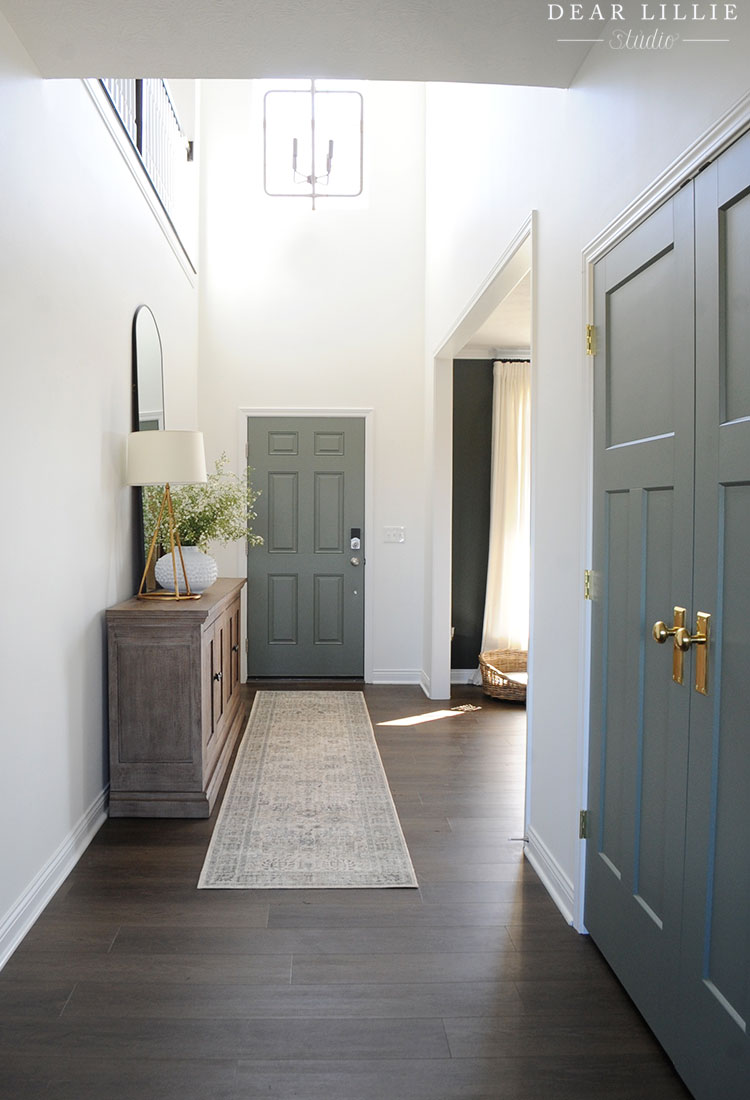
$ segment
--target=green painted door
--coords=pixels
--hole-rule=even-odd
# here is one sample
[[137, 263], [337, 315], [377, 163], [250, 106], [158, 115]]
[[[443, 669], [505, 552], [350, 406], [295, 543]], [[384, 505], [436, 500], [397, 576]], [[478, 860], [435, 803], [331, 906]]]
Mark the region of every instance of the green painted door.
[[262, 490], [256, 506], [258, 517], [254, 527], [264, 538], [264, 547], [252, 549], [248, 557], [248, 676], [253, 677], [363, 677], [364, 668], [364, 582], [365, 578], [364, 481], [365, 421], [356, 417], [256, 417], [248, 420], [248, 458], [255, 486]]
[[740, 140], [695, 179], [696, 231], [696, 388], [694, 582], [690, 627], [700, 611], [711, 614], [708, 654], [708, 695], [694, 691], [695, 653], [685, 685], [691, 700], [682, 966], [679, 1001], [686, 1006], [679, 1065], [696, 1096], [738, 1100], [750, 1097], [750, 879], [750, 652], [747, 633], [750, 615], [750, 135]]
[[[595, 265], [596, 316], [594, 494], [595, 524], [592, 682], [586, 908], [586, 926], [698, 1100], [745, 1100], [750, 1093], [750, 860], [750, 668], [743, 630], [750, 615], [750, 250], [750, 136], [739, 141]], [[683, 651], [675, 643], [687, 639], [662, 631], [662, 645], [651, 634], [658, 619], [672, 631], [683, 608], [687, 635], [697, 635], [698, 614], [710, 614], [707, 644], [696, 640]], [[696, 686], [705, 657], [706, 683]]]
[[665, 1046], [670, 1039], [674, 982], [679, 963], [689, 691], [673, 682], [670, 646], [653, 642], [650, 627], [657, 619], [671, 623], [673, 606], [687, 607], [692, 583], [693, 471], [693, 216], [691, 191], [686, 188], [596, 264], [595, 277], [596, 358], [595, 363], [595, 517], [592, 691], [585, 925]]

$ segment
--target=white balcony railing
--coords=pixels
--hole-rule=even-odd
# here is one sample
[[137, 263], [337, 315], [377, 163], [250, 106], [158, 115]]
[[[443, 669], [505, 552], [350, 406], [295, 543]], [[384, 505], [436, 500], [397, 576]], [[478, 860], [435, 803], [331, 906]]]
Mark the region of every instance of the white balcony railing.
[[168, 216], [174, 221], [175, 213], [179, 206], [179, 192], [191, 151], [191, 146], [182, 130], [164, 80], [156, 78], [138, 80], [114, 78], [107, 78], [100, 80], [110, 101], [140, 158], [144, 168]]

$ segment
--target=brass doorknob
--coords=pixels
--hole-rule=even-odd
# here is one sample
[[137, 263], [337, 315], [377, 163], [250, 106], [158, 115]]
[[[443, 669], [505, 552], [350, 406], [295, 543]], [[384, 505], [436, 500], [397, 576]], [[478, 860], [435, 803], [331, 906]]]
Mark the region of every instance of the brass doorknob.
[[675, 636], [678, 630], [684, 626], [685, 620], [686, 610], [676, 605], [673, 609], [673, 627], [668, 627], [661, 619], [654, 623], [652, 630], [652, 635], [655, 641], [660, 644], [664, 644], [669, 637]]
[[675, 646], [684, 652], [688, 651], [692, 644], [701, 645], [707, 644], [707, 637], [705, 633], [698, 633], [694, 635], [690, 635], [689, 631], [684, 627], [679, 627], [675, 633]]
[[667, 627], [663, 621], [660, 620], [654, 623], [652, 630], [652, 635], [655, 641], [660, 644], [664, 644], [670, 636], [676, 635], [679, 627]]

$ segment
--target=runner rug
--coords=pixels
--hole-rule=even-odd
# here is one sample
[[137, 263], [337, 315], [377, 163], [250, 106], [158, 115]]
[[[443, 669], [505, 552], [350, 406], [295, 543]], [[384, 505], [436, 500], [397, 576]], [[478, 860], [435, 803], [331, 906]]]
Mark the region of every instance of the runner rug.
[[258, 691], [233, 769], [198, 884], [199, 888], [352, 888], [417, 887], [417, 881], [386, 778], [362, 692], [343, 691]]

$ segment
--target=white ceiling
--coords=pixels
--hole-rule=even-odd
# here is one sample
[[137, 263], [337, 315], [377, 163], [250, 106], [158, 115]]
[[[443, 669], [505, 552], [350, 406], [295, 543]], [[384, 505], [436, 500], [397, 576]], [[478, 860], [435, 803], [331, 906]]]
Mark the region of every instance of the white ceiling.
[[568, 88], [590, 46], [584, 43], [559, 43], [560, 23], [548, 20], [548, 4], [538, 0], [253, 0], [0, 0], [0, 8], [44, 77], [157, 76], [176, 78], [324, 77], [515, 84]]

